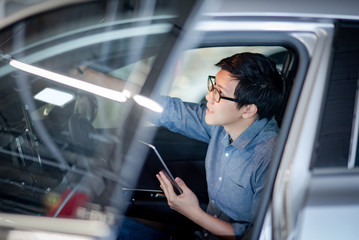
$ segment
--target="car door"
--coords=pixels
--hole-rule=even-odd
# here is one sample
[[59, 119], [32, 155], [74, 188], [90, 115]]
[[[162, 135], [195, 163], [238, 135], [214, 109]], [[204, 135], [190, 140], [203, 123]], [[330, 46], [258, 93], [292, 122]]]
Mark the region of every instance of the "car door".
[[[1, 104], [0, 108], [1, 140], [1, 173], [0, 196], [2, 219], [9, 219], [0, 223], [11, 232], [13, 228], [25, 229], [21, 219], [28, 224], [26, 229], [84, 235], [95, 238], [108, 236], [110, 225], [117, 224], [126, 212], [132, 196], [126, 189], [133, 187], [142, 168], [147, 150], [131, 152], [137, 140], [135, 136], [141, 122], [143, 109], [134, 101], [134, 96], [150, 97], [161, 72], [175, 45], [190, 12], [198, 2], [138, 1], [67, 1], [44, 4], [2, 21], [0, 35], [2, 52], [1, 56], [0, 75], [2, 83], [0, 89]], [[87, 221], [71, 221], [77, 230], [69, 230], [66, 219], [81, 219]], [[86, 229], [86, 222], [99, 224], [100, 228]], [[142, 140], [152, 139], [153, 132], [147, 130]], [[20, 223], [8, 229], [8, 222]], [[50, 217], [53, 221], [43, 224]]]
[[[358, 103], [359, 46], [356, 41], [359, 37], [358, 21], [339, 21], [336, 27], [336, 37], [333, 43], [332, 61], [328, 73], [326, 93], [323, 102], [323, 108], [317, 132], [315, 148], [311, 159], [310, 178], [306, 195], [306, 200], [302, 210], [303, 216], [298, 226], [298, 239], [313, 239], [317, 238], [334, 239], [338, 238], [357, 239], [359, 235], [355, 224], [358, 220], [359, 208], [359, 187], [358, 182], [359, 178], [358, 165], [358, 120], [357, 115]], [[341, 231], [334, 231], [333, 226], [339, 227]], [[335, 109], [340, 109], [339, 115]]]
[[[317, 40], [322, 43], [312, 48], [311, 57], [302, 87], [299, 93], [297, 107], [287, 108], [287, 112], [294, 112], [290, 130], [285, 141], [283, 155], [277, 156], [280, 160], [278, 172], [272, 174], [274, 185], [273, 191], [268, 189], [269, 207], [263, 212], [263, 216], [267, 215], [262, 230], [262, 237], [266, 239], [316, 239], [320, 238], [331, 239], [342, 238], [355, 240], [358, 236], [354, 222], [356, 222], [358, 196], [356, 160], [356, 120], [355, 115], [356, 109], [357, 73], [357, 45], [352, 43], [358, 34], [355, 21], [348, 21], [333, 20], [333, 24], [329, 22], [321, 29], [327, 33], [325, 35], [317, 34]], [[339, 232], [332, 229], [334, 225], [344, 230]], [[332, 222], [333, 218], [339, 220]], [[341, 113], [336, 112], [339, 108]], [[271, 201], [269, 195], [272, 194]]]

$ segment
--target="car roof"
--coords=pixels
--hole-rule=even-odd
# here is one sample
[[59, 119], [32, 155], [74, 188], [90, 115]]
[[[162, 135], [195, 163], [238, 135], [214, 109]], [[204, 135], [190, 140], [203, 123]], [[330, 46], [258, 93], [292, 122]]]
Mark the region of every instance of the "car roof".
[[288, 0], [274, 0], [270, 1], [264, 0], [224, 0], [222, 1], [214, 1], [213, 5], [207, 9], [207, 14], [214, 16], [252, 16], [275, 17], [288, 17], [313, 18], [336, 19], [352, 19], [359, 20], [359, 1], [355, 0], [302, 0], [298, 1]]
[[[301, 18], [302, 20], [314, 18], [327, 19], [344, 19], [359, 20], [359, 0], [343, 0], [339, 1], [335, 0], [302, 0], [298, 1], [290, 0], [274, 0], [270, 1], [264, 0], [209, 0], [202, 0], [206, 4], [204, 14], [210, 16], [221, 16], [228, 17], [232, 16], [255, 17], [294, 17]], [[92, 0], [63, 0], [61, 1], [47, 1], [37, 4], [4, 18], [0, 23], [0, 29], [1, 29], [21, 19], [46, 11], [67, 5], [85, 2], [89, 2]]]
[[0, 29], [7, 27], [7, 26], [12, 24], [25, 18], [48, 11], [58, 8], [73, 4], [85, 2], [89, 2], [92, 0], [63, 0], [59, 1], [46, 1], [36, 4], [30, 6], [14, 13], [0, 20]]

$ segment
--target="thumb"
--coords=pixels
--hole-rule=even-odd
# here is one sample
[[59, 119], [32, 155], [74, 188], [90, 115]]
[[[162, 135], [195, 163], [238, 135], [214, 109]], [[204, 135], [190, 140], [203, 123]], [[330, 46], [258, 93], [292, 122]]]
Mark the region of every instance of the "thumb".
[[175, 180], [179, 187], [183, 190], [185, 188], [189, 189], [188, 188], [187, 186], [182, 179], [178, 177], [177, 176]]

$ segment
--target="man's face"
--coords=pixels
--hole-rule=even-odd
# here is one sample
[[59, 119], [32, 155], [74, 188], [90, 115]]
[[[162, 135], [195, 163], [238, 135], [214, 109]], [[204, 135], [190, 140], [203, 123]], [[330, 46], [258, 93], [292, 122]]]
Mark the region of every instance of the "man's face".
[[[237, 103], [235, 102], [222, 99], [217, 103], [213, 97], [213, 91], [207, 93], [206, 97], [207, 103], [207, 107], [205, 120], [207, 124], [212, 125], [221, 125], [225, 127], [225, 129], [233, 127], [238, 124], [242, 117], [243, 109], [237, 109]], [[221, 95], [225, 97], [234, 98], [234, 92], [236, 87], [238, 83], [238, 80], [235, 80], [228, 71], [220, 70], [216, 75], [216, 82], [215, 87], [220, 91]]]

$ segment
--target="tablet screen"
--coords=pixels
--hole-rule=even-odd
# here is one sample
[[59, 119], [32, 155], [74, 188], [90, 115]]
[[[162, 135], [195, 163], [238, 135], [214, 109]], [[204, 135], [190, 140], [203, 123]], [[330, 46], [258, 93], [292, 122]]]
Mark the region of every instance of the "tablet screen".
[[151, 164], [155, 164], [155, 166], [151, 166], [152, 169], [156, 169], [157, 173], [161, 171], [164, 173], [164, 174], [170, 181], [173, 186], [174, 190], [178, 195], [183, 193], [181, 189], [175, 181], [173, 176], [172, 174], [165, 163], [162, 157], [154, 145], [146, 143], [147, 142], [139, 141], [142, 143], [148, 146], [151, 150], [156, 155], [157, 161], [151, 162]]

